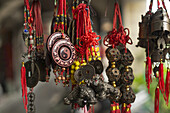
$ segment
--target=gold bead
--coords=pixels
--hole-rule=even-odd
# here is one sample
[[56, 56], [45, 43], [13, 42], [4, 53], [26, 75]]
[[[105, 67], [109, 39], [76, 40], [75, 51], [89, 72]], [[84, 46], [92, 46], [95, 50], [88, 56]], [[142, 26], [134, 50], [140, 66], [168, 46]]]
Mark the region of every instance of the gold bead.
[[115, 68], [115, 65], [110, 66], [113, 68]]
[[116, 106], [117, 110], [119, 110], [119, 106]]
[[99, 51], [99, 47], [98, 47], [94, 50]]
[[75, 70], [73, 69], [75, 69], [75, 65], [71, 65], [71, 69]]
[[80, 62], [78, 61], [76, 61], [75, 65], [78, 66], [80, 65]]
[[61, 80], [61, 76], [59, 76], [58, 79]]
[[22, 67], [24, 67], [24, 62], [22, 62]]
[[99, 57], [98, 60], [101, 60], [101, 57]]
[[126, 103], [123, 103], [123, 107], [126, 107]]
[[81, 67], [77, 66], [76, 65], [75, 70], [77, 70]]
[[113, 64], [115, 64], [115, 62], [110, 63]]
[[74, 70], [71, 70], [71, 74], [74, 74]]
[[113, 81], [113, 86], [116, 87], [116, 83], [117, 82]]
[[95, 52], [93, 52], [92, 55], [95, 56]]
[[129, 87], [129, 85], [126, 86], [128, 92], [130, 90]]
[[98, 51], [97, 56], [100, 56], [100, 52], [99, 53]]

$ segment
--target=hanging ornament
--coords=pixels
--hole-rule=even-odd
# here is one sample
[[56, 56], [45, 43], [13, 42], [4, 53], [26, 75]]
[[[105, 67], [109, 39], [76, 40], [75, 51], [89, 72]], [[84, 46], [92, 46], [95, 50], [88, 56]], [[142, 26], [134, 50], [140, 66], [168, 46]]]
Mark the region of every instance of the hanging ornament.
[[[115, 2], [114, 16], [113, 21], [113, 30], [109, 32], [108, 33], [103, 42], [106, 47], [107, 45], [108, 49], [105, 51], [106, 55], [106, 56], [109, 61], [109, 65], [107, 69], [106, 70], [106, 75], [108, 76], [109, 82], [114, 88], [120, 88], [121, 93], [122, 95], [121, 96], [117, 93], [120, 97], [116, 100], [112, 99], [112, 97], [110, 97], [111, 107], [110, 113], [121, 113], [119, 112], [126, 113], [130, 113], [131, 111], [130, 109], [131, 105], [135, 100], [135, 95], [130, 85], [132, 85], [134, 78], [133, 72], [132, 68], [128, 67], [133, 63], [134, 58], [132, 54], [129, 49], [126, 48], [126, 44], [132, 44], [132, 41], [130, 37], [129, 36], [129, 29], [123, 27], [122, 22], [120, 10], [118, 2]], [[119, 28], [117, 29], [116, 25], [117, 21], [117, 15], [119, 19]], [[118, 104], [122, 104], [122, 112], [120, 109], [120, 105]]]
[[[34, 111], [35, 106], [31, 106], [33, 105], [28, 102], [29, 100], [29, 93], [27, 96], [27, 87], [31, 88], [32, 92], [33, 90], [33, 88], [37, 85], [39, 81], [45, 81], [45, 68], [44, 49], [44, 45], [43, 30], [41, 14], [41, 8], [40, 1], [38, 0], [33, 0], [32, 4], [31, 2], [30, 4], [29, 0], [24, 0], [24, 22], [23, 39], [27, 48], [27, 52], [23, 54], [23, 62], [21, 72], [21, 78], [22, 90], [23, 94], [22, 95], [24, 103], [24, 106], [26, 110], [26, 112], [31, 113]], [[24, 59], [25, 61], [27, 58], [27, 60], [24, 64]], [[27, 105], [28, 103], [30, 104], [28, 105]]]
[[152, 66], [153, 68], [154, 75], [158, 80], [158, 85], [156, 89], [155, 90], [155, 113], [159, 113], [159, 89], [163, 95], [165, 101], [168, 106], [169, 92], [168, 86], [169, 82], [169, 77], [168, 72], [167, 70], [166, 85], [164, 82], [164, 62], [169, 62], [169, 52], [170, 54], [169, 48], [169, 44], [170, 26], [170, 22], [166, 7], [164, 1], [165, 0], [162, 0], [162, 4], [163, 8], [161, 7], [160, 6], [160, 2], [161, 1], [157, 0], [158, 7], [156, 12], [154, 13], [152, 12], [153, 0], [151, 0], [149, 8], [149, 10], [144, 17], [143, 15], [142, 18], [142, 22], [139, 23], [139, 36], [138, 40], [139, 40], [137, 47], [139, 47], [138, 46], [146, 49], [146, 62], [145, 77], [147, 85], [148, 91], [149, 94], [150, 90], [150, 85], [152, 81], [153, 76], [152, 75]]
[[[67, 35], [68, 25], [67, 27], [68, 22], [67, 5], [66, 0], [59, 0], [57, 5], [57, 3], [55, 1], [54, 16], [52, 22], [51, 29], [51, 33], [52, 33], [48, 38], [46, 42], [47, 51], [46, 58], [46, 73], [47, 71], [46, 78], [47, 83], [49, 80], [50, 75], [49, 73], [52, 66], [53, 72], [55, 74], [56, 80], [55, 78], [56, 86], [61, 80], [63, 84], [68, 86], [69, 85], [70, 75], [69, 77], [70, 72], [69, 69], [72, 64], [73, 64], [76, 57], [76, 51], [73, 44], [72, 45], [70, 37]], [[56, 13], [57, 7], [58, 4], [58, 10], [57, 15]]]

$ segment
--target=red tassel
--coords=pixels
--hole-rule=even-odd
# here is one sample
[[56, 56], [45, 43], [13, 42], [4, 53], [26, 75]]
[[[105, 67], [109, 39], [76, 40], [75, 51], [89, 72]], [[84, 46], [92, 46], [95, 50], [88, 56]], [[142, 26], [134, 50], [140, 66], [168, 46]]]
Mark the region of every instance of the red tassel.
[[169, 88], [170, 82], [170, 73], [169, 68], [167, 68], [167, 72], [166, 81], [166, 86], [165, 87], [166, 91], [165, 89], [166, 99], [166, 103], [168, 107], [169, 99], [169, 90], [170, 86]]
[[159, 86], [157, 86], [157, 88], [155, 90], [155, 102], [154, 113], [159, 113]]
[[163, 67], [163, 63], [160, 63], [159, 68], [159, 87], [163, 95], [165, 92], [164, 79], [164, 74]]
[[94, 108], [94, 104], [93, 106], [93, 110], [92, 113], [96, 112], [95, 111]]
[[125, 113], [131, 113], [131, 104], [129, 104], [126, 106], [126, 110]]
[[121, 113], [125, 113], [126, 111], [126, 103], [123, 103], [122, 106]]
[[116, 103], [116, 113], [120, 113], [119, 103]]
[[88, 113], [91, 113], [92, 111], [91, 105], [88, 111]]
[[86, 105], [84, 107], [84, 113], [88, 113]]
[[114, 101], [112, 105], [111, 103], [110, 113], [116, 113], [116, 105]]
[[151, 81], [152, 77], [151, 79], [152, 69], [152, 65], [150, 57], [145, 58], [147, 59], [146, 63], [145, 76], [146, 81], [148, 90], [148, 93], [150, 93], [150, 85]]
[[24, 64], [24, 62], [22, 62], [21, 75], [21, 79], [22, 91], [22, 95], [25, 111], [26, 109], [26, 113], [27, 113], [27, 90], [26, 77], [26, 70]]

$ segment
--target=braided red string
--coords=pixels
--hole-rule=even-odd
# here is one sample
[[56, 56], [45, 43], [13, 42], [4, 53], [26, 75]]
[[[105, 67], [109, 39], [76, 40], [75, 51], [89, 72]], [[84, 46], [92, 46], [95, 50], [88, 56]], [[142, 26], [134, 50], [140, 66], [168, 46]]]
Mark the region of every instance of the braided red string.
[[150, 3], [149, 8], [149, 12], [153, 11], [152, 10], [153, 0], [151, 0]]
[[[91, 51], [91, 55], [92, 53], [92, 46], [94, 47], [100, 43], [98, 41], [102, 40], [101, 39], [101, 37], [94, 32], [93, 33], [91, 27], [90, 14], [89, 7], [86, 6], [86, 4], [79, 4], [77, 8], [73, 11], [74, 13], [74, 18], [77, 22], [77, 33], [76, 35], [78, 40], [78, 36], [80, 39], [78, 43], [78, 45], [75, 45], [76, 49], [76, 51], [80, 53], [81, 54], [82, 62], [85, 54], [86, 56], [86, 60], [90, 59], [89, 58], [89, 55]], [[90, 47], [90, 51], [89, 50]]]
[[26, 109], [26, 113], [27, 113], [27, 102], [28, 104], [27, 99], [27, 90], [26, 77], [26, 70], [24, 64], [23, 65], [21, 69], [21, 81], [22, 91], [22, 95], [25, 111]]
[[[118, 3], [116, 1], [115, 6], [114, 14], [113, 23], [113, 30], [109, 32], [108, 33], [106, 37], [105, 37], [103, 41], [104, 45], [109, 47], [112, 46], [114, 48], [120, 44], [121, 42], [125, 47], [126, 50], [126, 43], [131, 44], [133, 43], [130, 37], [129, 38], [129, 34], [130, 32], [128, 28], [125, 28], [125, 30], [122, 24], [122, 22], [120, 10]], [[119, 18], [119, 28], [117, 31], [116, 27], [117, 15]], [[127, 33], [126, 31], [127, 29]]]
[[155, 100], [154, 113], [159, 113], [159, 87], [157, 85], [157, 88], [155, 90]]
[[157, 0], [158, 10], [160, 8], [160, 4], [159, 0]]
[[169, 68], [167, 68], [167, 73], [166, 80], [165, 91], [166, 97], [166, 101], [167, 107], [169, 102], [169, 97], [170, 83], [170, 73]]
[[145, 72], [145, 77], [147, 85], [148, 91], [149, 94], [150, 92], [150, 85], [151, 81], [152, 77], [151, 79], [152, 71], [152, 65], [150, 57], [145, 58], [147, 59], [146, 63]]
[[66, 33], [67, 30], [67, 9], [66, 0], [63, 1], [64, 9], [64, 29]]

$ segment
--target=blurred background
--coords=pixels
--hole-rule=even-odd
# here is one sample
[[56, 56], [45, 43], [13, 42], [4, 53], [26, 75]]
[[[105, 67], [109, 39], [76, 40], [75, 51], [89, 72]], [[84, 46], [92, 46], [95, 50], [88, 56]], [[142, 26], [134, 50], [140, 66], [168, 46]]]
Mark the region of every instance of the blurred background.
[[[22, 39], [22, 33], [24, 20], [23, 15], [23, 10], [24, 0], [0, 0], [0, 113], [24, 113], [24, 107], [21, 96], [20, 72], [21, 64], [21, 57], [23, 52], [27, 50]], [[148, 95], [144, 76], [144, 67], [145, 56], [144, 49], [136, 48], [138, 33], [138, 24], [141, 20], [141, 15], [147, 11], [149, 6], [150, 0], [118, 0], [121, 9], [123, 22], [124, 27], [130, 28], [130, 36], [133, 40], [133, 45], [128, 45], [128, 47], [134, 55], [135, 59], [132, 67], [134, 71], [135, 78], [134, 82], [132, 86], [135, 92], [137, 97], [135, 103], [132, 104], [132, 113], [153, 113], [154, 107], [154, 92], [156, 84], [154, 79], [151, 88], [151, 93], [152, 94]], [[63, 99], [71, 90], [71, 88], [65, 88], [61, 85], [55, 85], [54, 78], [51, 77], [49, 83], [43, 83], [39, 82], [37, 86], [33, 89], [36, 95], [35, 106], [36, 104], [36, 113], [70, 113], [70, 106], [63, 105]], [[103, 39], [108, 31], [112, 30], [112, 26], [114, 6], [114, 0], [92, 0], [91, 5], [95, 13], [92, 17], [94, 31], [101, 35]], [[53, 16], [53, 10], [54, 6], [53, 4], [53, 0], [40, 0], [42, 8], [42, 15], [44, 32], [45, 40], [50, 34], [50, 27]], [[109, 113], [110, 105], [109, 101], [105, 101], [95, 105], [95, 113]], [[170, 113], [170, 107], [166, 106], [161, 94], [160, 99], [160, 113]], [[168, 9], [168, 13], [170, 14], [170, 4], [169, 0], [164, 0]], [[106, 69], [108, 62], [104, 55], [102, 61]], [[154, 4], [153, 11], [156, 11], [156, 0], [155, 0]], [[101, 44], [101, 48], [106, 48]], [[76, 113], [81, 112], [80, 110]], [[71, 5], [69, 3], [69, 8]], [[68, 1], [71, 2], [71, 0]]]

